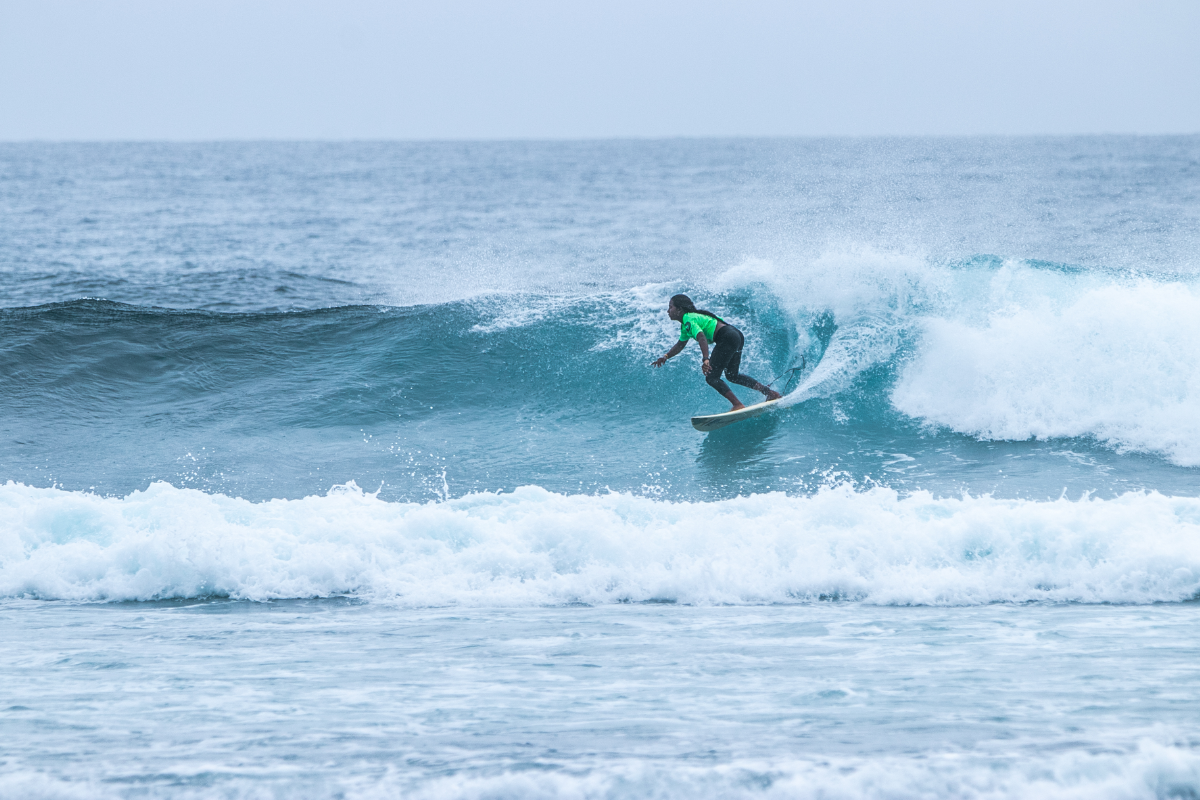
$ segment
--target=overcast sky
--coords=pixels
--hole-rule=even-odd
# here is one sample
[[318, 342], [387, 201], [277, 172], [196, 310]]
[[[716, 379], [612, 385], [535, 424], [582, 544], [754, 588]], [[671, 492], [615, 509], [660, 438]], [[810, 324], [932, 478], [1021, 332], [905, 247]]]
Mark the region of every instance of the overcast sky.
[[573, 2], [440, 0], [436, 2], [264, 0], [0, 0], [0, 139], [437, 139], [945, 134], [1200, 133], [1200, 0], [1006, 0], [1002, 2], [834, 0], [824, 2], [624, 0]]

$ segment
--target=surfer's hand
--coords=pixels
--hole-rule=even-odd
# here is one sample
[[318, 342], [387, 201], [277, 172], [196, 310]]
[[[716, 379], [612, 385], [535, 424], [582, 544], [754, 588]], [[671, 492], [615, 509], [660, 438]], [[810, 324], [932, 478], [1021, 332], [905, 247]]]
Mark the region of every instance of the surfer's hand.
[[702, 370], [703, 374], [708, 375], [711, 370], [711, 365], [710, 360], [706, 358], [702, 362]]
[[667, 358], [664, 356], [655, 360], [652, 364], [653, 367], [659, 368], [665, 365]]

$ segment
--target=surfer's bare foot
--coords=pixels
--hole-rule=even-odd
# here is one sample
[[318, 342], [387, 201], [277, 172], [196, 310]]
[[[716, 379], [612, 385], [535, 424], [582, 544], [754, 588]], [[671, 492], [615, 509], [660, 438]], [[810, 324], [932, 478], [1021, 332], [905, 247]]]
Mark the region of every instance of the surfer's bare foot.
[[768, 401], [775, 400], [782, 398], [783, 396], [781, 393], [772, 389], [768, 389], [766, 395]]
[[745, 405], [741, 403], [737, 403], [732, 406], [730, 412], [740, 410], [745, 408]]

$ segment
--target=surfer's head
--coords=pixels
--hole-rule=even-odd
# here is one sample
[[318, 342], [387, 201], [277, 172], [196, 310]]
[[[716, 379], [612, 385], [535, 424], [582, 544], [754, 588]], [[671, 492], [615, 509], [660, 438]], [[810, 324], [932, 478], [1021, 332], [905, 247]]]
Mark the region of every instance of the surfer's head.
[[693, 313], [705, 315], [720, 320], [720, 318], [708, 311], [696, 307], [693, 302], [687, 295], [682, 294], [678, 294], [671, 297], [668, 309], [668, 314], [671, 319], [675, 321], [680, 321], [685, 313]]
[[677, 321], [681, 320], [684, 313], [692, 312], [696, 312], [697, 310], [692, 300], [686, 294], [678, 294], [671, 297], [668, 309], [668, 314], [671, 319]]

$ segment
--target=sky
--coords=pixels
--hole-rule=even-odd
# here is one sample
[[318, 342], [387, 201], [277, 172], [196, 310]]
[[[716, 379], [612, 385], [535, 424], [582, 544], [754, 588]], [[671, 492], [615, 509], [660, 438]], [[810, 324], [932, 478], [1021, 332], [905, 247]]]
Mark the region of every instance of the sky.
[[828, 0], [824, 2], [625, 0], [590, 2], [442, 0], [435, 2], [259, 0], [0, 0], [0, 140], [507, 139], [709, 136], [940, 135], [1200, 132], [1200, 0], [1010, 0], [987, 2], [936, 0]]

